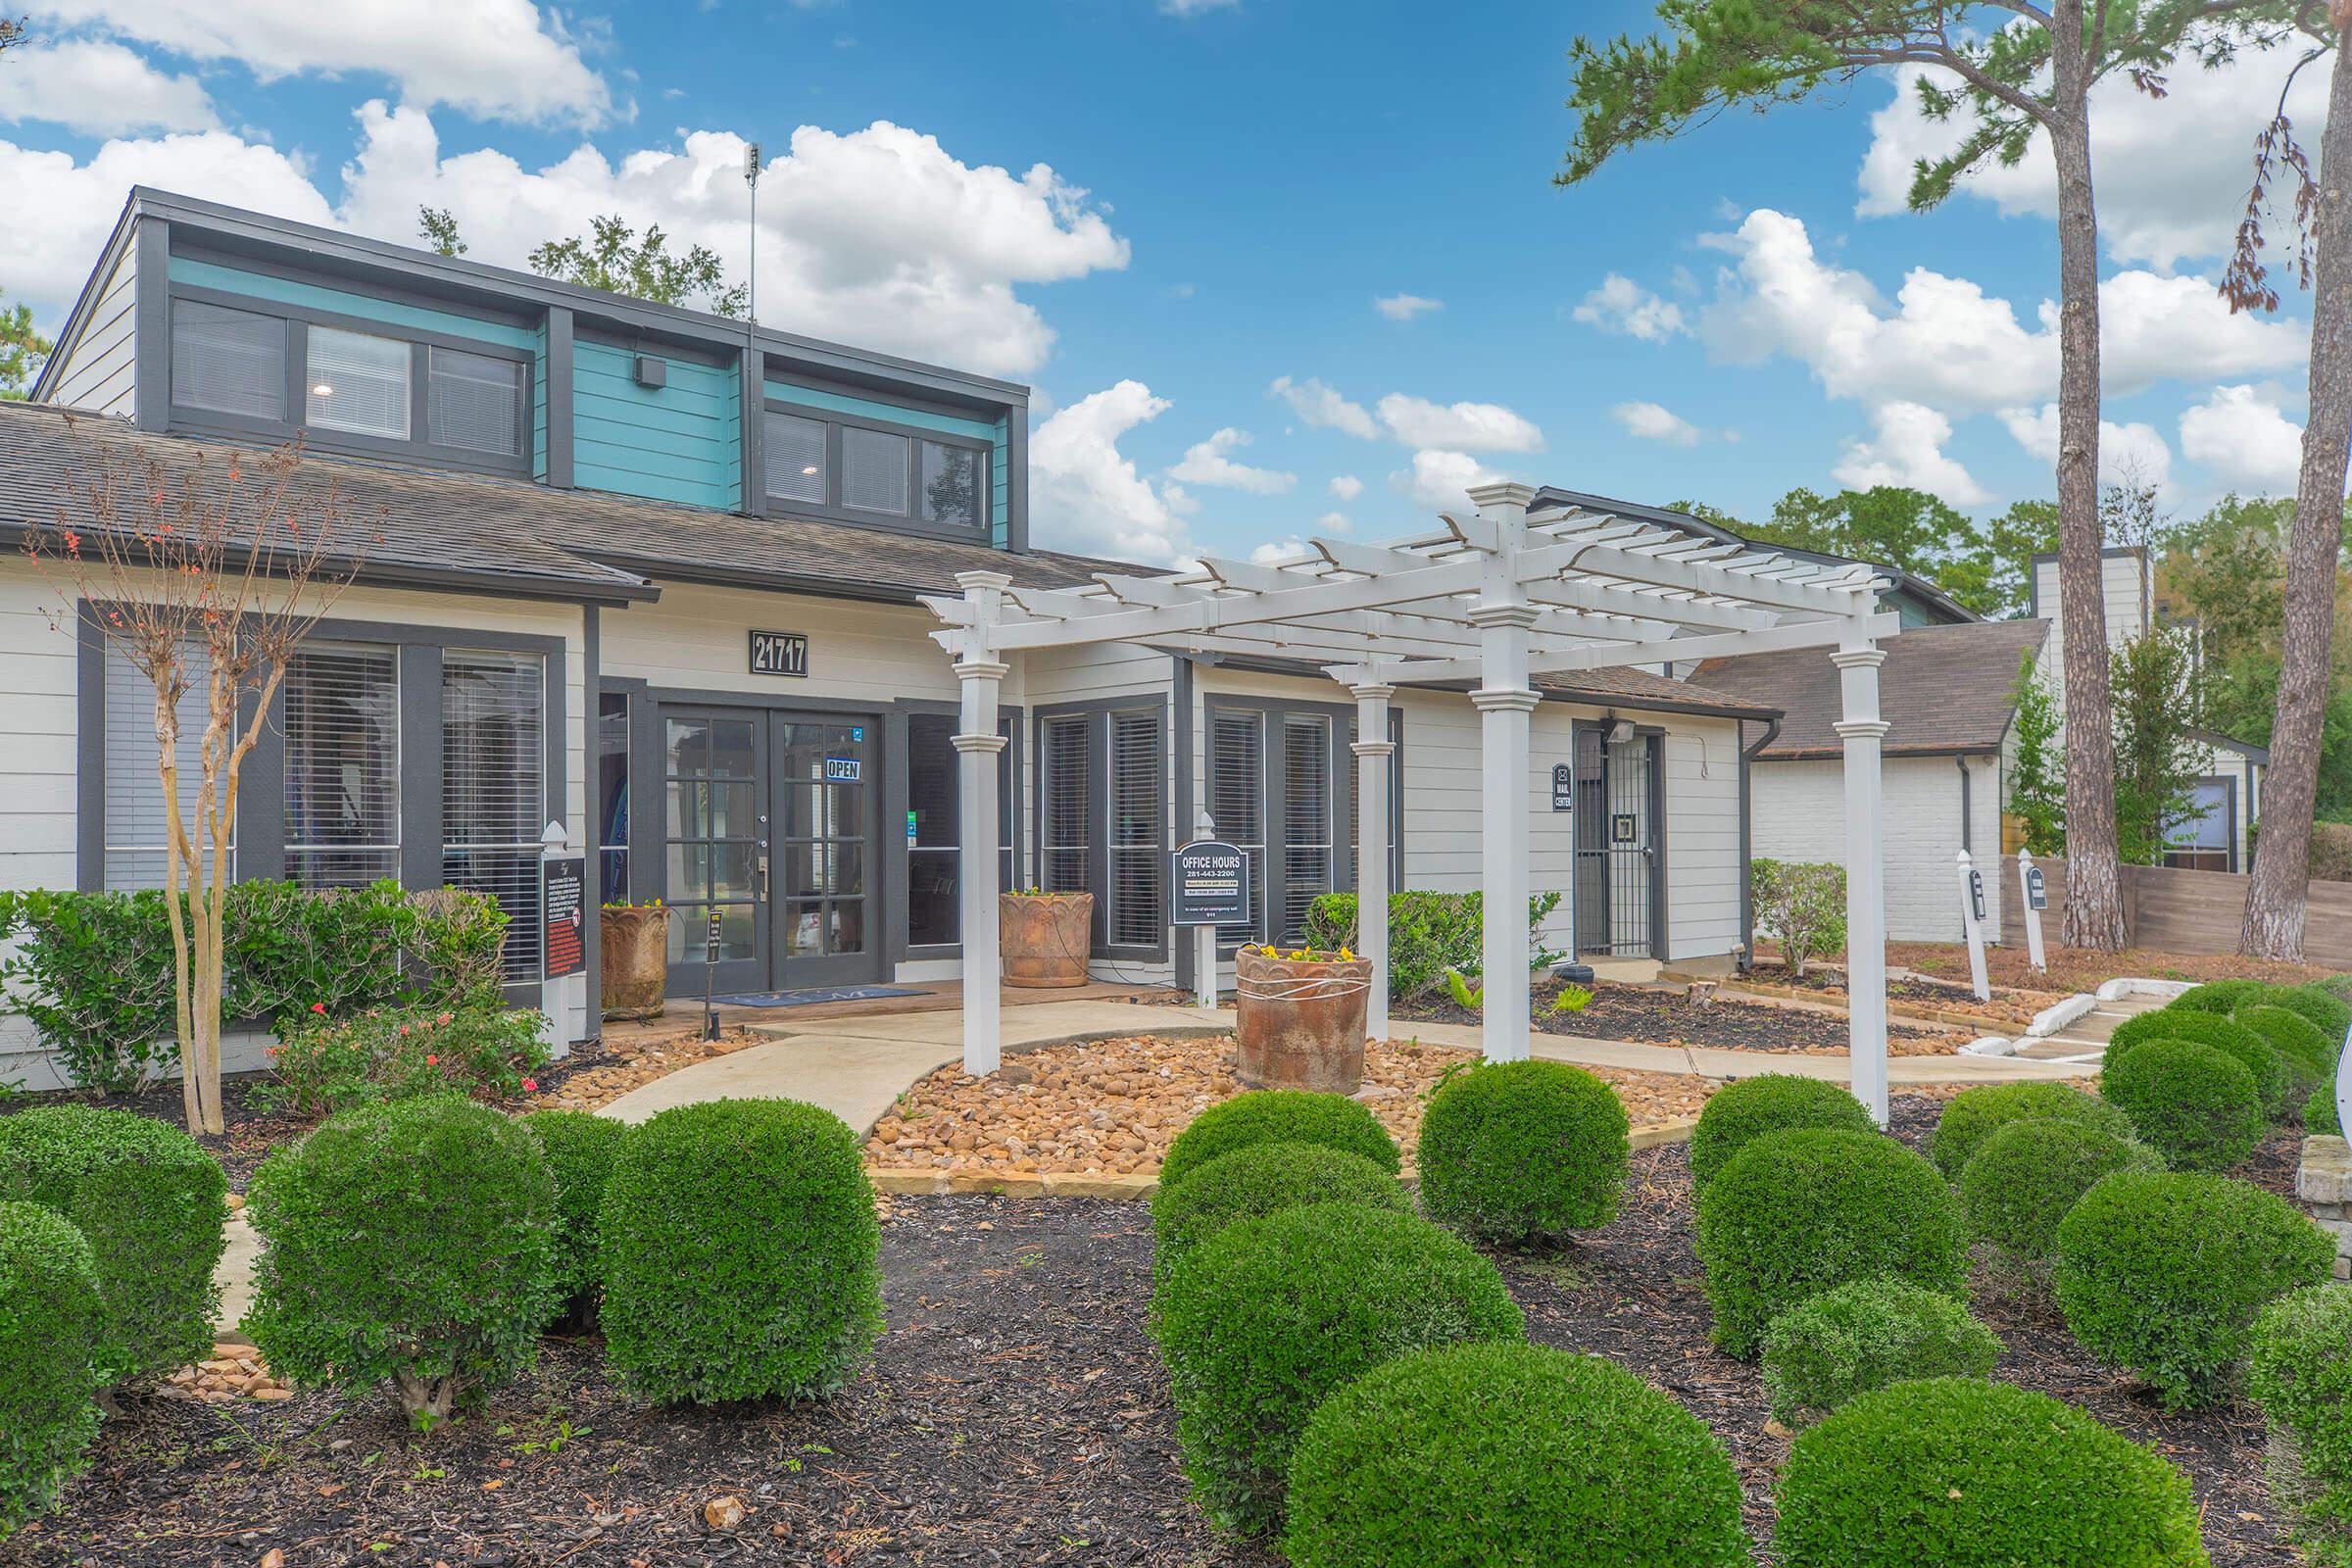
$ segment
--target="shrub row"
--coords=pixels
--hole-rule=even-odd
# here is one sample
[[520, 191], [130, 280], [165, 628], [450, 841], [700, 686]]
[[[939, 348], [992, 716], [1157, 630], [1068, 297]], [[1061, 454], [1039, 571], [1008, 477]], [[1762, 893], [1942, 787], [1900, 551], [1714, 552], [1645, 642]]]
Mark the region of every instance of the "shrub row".
[[[1398, 1003], [1443, 994], [1448, 971], [1476, 979], [1483, 964], [1483, 896], [1480, 892], [1456, 893], [1398, 891], [1389, 895], [1389, 967], [1392, 999]], [[1354, 893], [1332, 893], [1311, 900], [1302, 929], [1305, 946], [1328, 951], [1357, 947], [1358, 899]], [[1561, 901], [1558, 891], [1531, 895], [1529, 912], [1531, 964], [1542, 966], [1560, 956], [1543, 946], [1541, 926]]]

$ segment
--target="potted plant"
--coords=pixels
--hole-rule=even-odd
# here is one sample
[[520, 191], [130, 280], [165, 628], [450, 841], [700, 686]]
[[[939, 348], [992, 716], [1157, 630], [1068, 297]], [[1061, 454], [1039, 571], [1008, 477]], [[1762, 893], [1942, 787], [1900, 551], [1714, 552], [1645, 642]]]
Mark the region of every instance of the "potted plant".
[[1000, 894], [1000, 950], [1004, 984], [1020, 988], [1068, 988], [1086, 984], [1092, 941], [1093, 894], [1084, 892], [1049, 893], [1033, 888], [1025, 892], [1006, 892]]
[[1303, 948], [1286, 951], [1267, 945], [1243, 947], [1236, 954], [1238, 1074], [1250, 1088], [1287, 1088], [1350, 1095], [1361, 1085], [1366, 1039], [1366, 1015], [1371, 963], [1343, 947], [1333, 952]]
[[644, 903], [609, 902], [601, 906], [601, 1014], [608, 1019], [652, 1019], [664, 1012], [667, 963], [667, 922], [671, 911], [658, 899]]

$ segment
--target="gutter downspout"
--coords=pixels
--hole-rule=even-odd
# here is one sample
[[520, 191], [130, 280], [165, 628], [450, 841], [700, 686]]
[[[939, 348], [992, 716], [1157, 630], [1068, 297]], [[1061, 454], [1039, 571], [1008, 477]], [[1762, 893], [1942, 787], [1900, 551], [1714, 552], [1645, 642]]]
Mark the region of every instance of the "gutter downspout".
[[1784, 716], [1776, 712], [1765, 724], [1764, 732], [1752, 746], [1743, 746], [1740, 751], [1739, 779], [1741, 952], [1739, 961], [1740, 973], [1752, 973], [1754, 958], [1751, 837], [1751, 762], [1781, 734]]
[[1967, 755], [1956, 755], [1954, 760], [1960, 773], [1960, 807], [1961, 850], [1973, 854], [1971, 790], [1972, 783]]

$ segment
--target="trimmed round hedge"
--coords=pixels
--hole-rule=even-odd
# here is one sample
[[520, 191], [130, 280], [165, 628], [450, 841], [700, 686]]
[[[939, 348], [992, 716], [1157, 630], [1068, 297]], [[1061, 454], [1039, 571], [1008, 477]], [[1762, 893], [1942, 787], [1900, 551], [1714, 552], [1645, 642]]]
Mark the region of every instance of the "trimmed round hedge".
[[1517, 1344], [1484, 1343], [1412, 1351], [1376, 1367], [1326, 1399], [1307, 1424], [1291, 1464], [1289, 1523], [1282, 1546], [1294, 1568], [1509, 1568], [1539, 1562], [1550, 1568], [1614, 1568], [1650, 1564], [1680, 1568], [1744, 1568], [1750, 1560], [1740, 1519], [1740, 1491], [1724, 1446], [1695, 1415], [1603, 1357]]
[[252, 1179], [247, 1211], [265, 1246], [255, 1269], [255, 1298], [244, 1322], [272, 1370], [301, 1384], [358, 1388], [388, 1382], [405, 1415], [427, 1431], [448, 1415], [462, 1396], [515, 1375], [535, 1359], [538, 1330], [561, 1304], [555, 1278], [555, 1188], [538, 1141], [520, 1122], [461, 1098], [434, 1097], [357, 1107], [330, 1118], [300, 1143], [270, 1154]]
[[40, 1204], [0, 1200], [0, 1541], [49, 1507], [63, 1484], [81, 1469], [99, 1418], [96, 1396], [104, 1383], [95, 1362], [106, 1328], [93, 1249], [75, 1226]]
[[529, 1113], [519, 1119], [538, 1137], [555, 1186], [555, 1261], [557, 1286], [571, 1312], [590, 1306], [601, 1283], [600, 1215], [612, 1161], [627, 1130], [620, 1122], [582, 1110], [549, 1109]]
[[1713, 1343], [1735, 1357], [1754, 1356], [1767, 1325], [1781, 1312], [1823, 1291], [1859, 1280], [1887, 1277], [1959, 1298], [1964, 1288], [1964, 1232], [1950, 1190], [1928, 1161], [1888, 1137], [1832, 1129], [1800, 1129], [1758, 1137], [1726, 1166], [1697, 1198], [1696, 1248], [1714, 1319]]
[[2352, 1287], [2332, 1285], [2293, 1292], [2265, 1308], [2254, 1326], [2248, 1376], [2249, 1391], [2265, 1412], [2275, 1437], [2283, 1437], [2291, 1452], [2290, 1462], [2273, 1466], [2274, 1485], [2293, 1515], [2299, 1537], [2316, 1545], [2326, 1542], [2335, 1552], [2317, 1561], [2352, 1559]]
[[2103, 1061], [2103, 1070], [2111, 1072], [2128, 1054], [2153, 1039], [2186, 1041], [2211, 1048], [2238, 1061], [2251, 1075], [2264, 1115], [2276, 1118], [2284, 1111], [2292, 1086], [2292, 1069], [2265, 1038], [2241, 1022], [2202, 1012], [2168, 1008], [2127, 1019], [2110, 1040]]
[[1816, 1295], [1775, 1317], [1765, 1332], [1761, 1362], [1764, 1387], [1774, 1417], [1791, 1426], [1838, 1409], [1858, 1396], [1897, 1382], [1943, 1376], [1988, 1377], [2002, 1352], [2002, 1342], [1954, 1298], [1896, 1280], [1864, 1279]]
[[2121, 1170], [2162, 1171], [2163, 1160], [2144, 1145], [2092, 1126], [2047, 1118], [2013, 1122], [1994, 1131], [1964, 1167], [1958, 1188], [1962, 1212], [1974, 1239], [1992, 1245], [2013, 1261], [2034, 1269], [2055, 1258], [2058, 1225], [2079, 1200], [2102, 1179]]
[[699, 1102], [662, 1111], [626, 1135], [614, 1159], [600, 1219], [605, 1278], [601, 1315], [609, 1356], [631, 1395], [659, 1403], [823, 1396], [844, 1388], [862, 1366], [883, 1325], [877, 1220], [858, 1138], [838, 1116], [816, 1106], [778, 1098]]
[[2082, 1346], [2151, 1385], [2170, 1410], [2207, 1404], [2227, 1396], [2245, 1357], [2254, 1317], [2265, 1305], [2288, 1291], [2328, 1281], [2334, 1256], [2333, 1240], [2286, 1200], [2244, 1182], [2202, 1174], [2125, 1172], [2107, 1178], [2086, 1194], [2060, 1225], [2056, 1295], [2070, 1330]]
[[1989, 1138], [2005, 1126], [2030, 1119], [2065, 1121], [2092, 1128], [2122, 1139], [2133, 1136], [2132, 1120], [2115, 1106], [2076, 1087], [2062, 1083], [2027, 1082], [1986, 1085], [1964, 1090], [1945, 1104], [1929, 1142], [1928, 1154], [1948, 1181], [1959, 1182], [1971, 1158]]
[[2304, 1124], [2307, 1134], [2344, 1136], [2344, 1131], [2337, 1102], [2337, 1078], [2332, 1073], [2324, 1079], [2305, 1103]]
[[2182, 1040], [2158, 1039], [2139, 1044], [2103, 1073], [2101, 1094], [2130, 1117], [2137, 1137], [2175, 1169], [2211, 1172], [2228, 1169], [2245, 1160], [2260, 1141], [2266, 1124], [2256, 1081], [2238, 1060], [2209, 1047]]
[[2352, 1004], [2319, 984], [2268, 987], [2256, 997], [2249, 999], [2249, 1004], [2281, 1007], [2299, 1014], [2315, 1025], [2329, 1044], [2328, 1061], [2331, 1067], [2341, 1050], [2348, 1031], [2352, 1031]]
[[1429, 1102], [1420, 1129], [1417, 1156], [1422, 1206], [1431, 1219], [1477, 1240], [1517, 1246], [1542, 1236], [1606, 1225], [1616, 1216], [1630, 1160], [1629, 1117], [1614, 1092], [1594, 1075], [1564, 1063], [1531, 1059], [1478, 1066], [1446, 1083]]
[[1878, 1129], [1867, 1107], [1846, 1090], [1825, 1081], [1788, 1074], [1765, 1074], [1725, 1085], [1706, 1101], [1689, 1141], [1689, 1161], [1693, 1191], [1703, 1189], [1750, 1141], [1765, 1134], [1801, 1128], [1824, 1128], [1875, 1134]]
[[2265, 1002], [2240, 1008], [2232, 1020], [2255, 1032], [2298, 1072], [2304, 1091], [2335, 1068], [2343, 1046], [2343, 1035], [2330, 1035], [2304, 1013]]
[[2193, 1568], [2207, 1564], [2189, 1481], [2177, 1467], [2076, 1408], [2041, 1393], [1969, 1377], [1903, 1383], [1861, 1396], [1796, 1438], [1778, 1488], [1775, 1546], [1783, 1568]]
[[1199, 1167], [1180, 1187], [1158, 1189], [1152, 1200], [1155, 1286], [1164, 1283], [1181, 1259], [1233, 1224], [1282, 1210], [1319, 1203], [1350, 1203], [1410, 1214], [1413, 1200], [1396, 1177], [1360, 1155], [1306, 1144], [1274, 1143], [1252, 1145], [1222, 1155]]
[[1314, 1145], [1362, 1155], [1393, 1175], [1402, 1168], [1396, 1145], [1373, 1113], [1361, 1103], [1346, 1096], [1292, 1090], [1265, 1090], [1246, 1093], [1208, 1107], [1182, 1130], [1171, 1144], [1157, 1178], [1160, 1189], [1172, 1187], [1196, 1169], [1222, 1154], [1259, 1143], [1283, 1142]]
[[1282, 1211], [1229, 1227], [1191, 1255], [1159, 1297], [1156, 1334], [1169, 1370], [1184, 1466], [1203, 1513], [1226, 1530], [1258, 1535], [1281, 1527], [1292, 1452], [1310, 1416], [1337, 1389], [1405, 1350], [1468, 1341], [1524, 1339], [1524, 1319], [1495, 1266], [1461, 1241], [1417, 1216], [1348, 1204], [1320, 1204]]
[[2228, 979], [2194, 986], [2167, 1004], [2166, 1010], [2177, 1009], [2203, 1012], [2227, 1017], [2240, 1005], [2269, 989], [2264, 982], [2252, 979]]
[[36, 1107], [0, 1120], [0, 1199], [37, 1202], [74, 1224], [89, 1242], [105, 1309], [105, 1330], [95, 1362], [107, 1384], [151, 1382], [210, 1353], [219, 1292], [212, 1279], [224, 1248], [226, 1179], [219, 1161], [179, 1128], [130, 1112], [74, 1104]]

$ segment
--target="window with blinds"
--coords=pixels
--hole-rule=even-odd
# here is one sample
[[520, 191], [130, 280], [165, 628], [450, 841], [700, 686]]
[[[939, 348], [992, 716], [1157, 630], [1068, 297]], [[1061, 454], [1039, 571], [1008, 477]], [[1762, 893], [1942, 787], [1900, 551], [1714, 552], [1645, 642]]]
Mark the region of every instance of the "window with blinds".
[[597, 812], [596, 827], [600, 858], [600, 885], [605, 903], [627, 902], [631, 897], [629, 867], [629, 760], [630, 696], [624, 692], [603, 692], [599, 694]]
[[1089, 863], [1092, 836], [1091, 786], [1093, 726], [1085, 715], [1057, 715], [1040, 720], [1038, 768], [1040, 887], [1047, 892], [1090, 891]]
[[777, 499], [821, 505], [828, 501], [827, 452], [828, 426], [822, 421], [771, 412], [765, 415], [763, 439], [766, 494]]
[[400, 875], [400, 820], [397, 665], [393, 649], [308, 645], [289, 663], [283, 689], [285, 867], [288, 879], [308, 888], [352, 887]]
[[906, 436], [844, 425], [841, 432], [843, 479], [842, 505], [848, 509], [903, 515], [908, 514], [909, 442]]
[[[164, 886], [169, 835], [165, 793], [158, 766], [159, 743], [155, 724], [156, 695], [153, 684], [117, 646], [108, 644], [104, 662], [104, 886], [111, 891], [153, 889]], [[196, 814], [201, 783], [201, 743], [208, 716], [209, 654], [200, 646], [190, 645], [183, 656], [185, 687], [177, 705], [177, 790], [184, 828], [202, 853], [205, 836]], [[197, 870], [209, 878], [209, 859]], [[232, 842], [228, 875], [235, 871]]]
[[1255, 710], [1211, 710], [1209, 721], [1209, 808], [1218, 837], [1244, 851], [1250, 866], [1250, 891], [1254, 913], [1248, 922], [1219, 927], [1219, 939], [1233, 944], [1258, 940], [1262, 933], [1260, 914], [1265, 906], [1266, 838], [1264, 814], [1263, 716]]
[[184, 299], [172, 302], [172, 395], [174, 405], [273, 421], [285, 419], [287, 323], [281, 318]]
[[1109, 903], [1104, 923], [1113, 946], [1158, 947], [1166, 936], [1165, 888], [1167, 849], [1165, 822], [1165, 751], [1162, 741], [1164, 713], [1158, 708], [1113, 711], [1109, 716]]
[[536, 656], [452, 650], [444, 656], [441, 700], [443, 770], [443, 879], [450, 885], [495, 896], [510, 917], [504, 956], [510, 982], [534, 981], [540, 971], [539, 837], [546, 818], [544, 661]]
[[523, 451], [523, 389], [526, 367], [522, 362], [434, 346], [428, 351], [427, 438], [434, 445], [502, 456], [517, 456]]
[[307, 419], [312, 425], [405, 442], [411, 435], [411, 345], [401, 340], [313, 325], [307, 332]]
[[1306, 912], [1314, 898], [1332, 890], [1332, 726], [1329, 718], [1286, 714], [1283, 723], [1283, 877], [1279, 941], [1294, 943], [1301, 940]]

